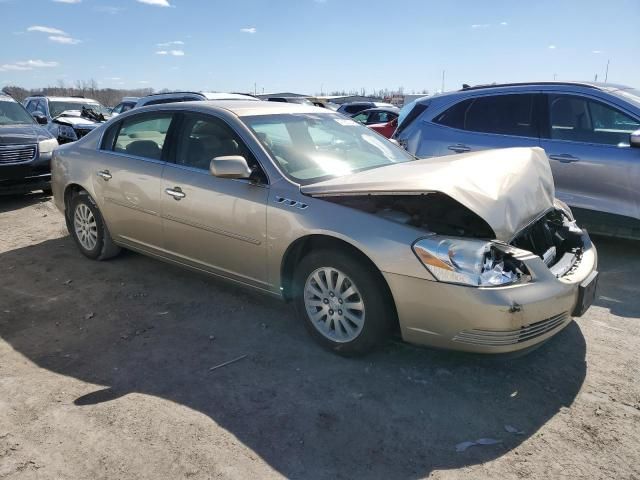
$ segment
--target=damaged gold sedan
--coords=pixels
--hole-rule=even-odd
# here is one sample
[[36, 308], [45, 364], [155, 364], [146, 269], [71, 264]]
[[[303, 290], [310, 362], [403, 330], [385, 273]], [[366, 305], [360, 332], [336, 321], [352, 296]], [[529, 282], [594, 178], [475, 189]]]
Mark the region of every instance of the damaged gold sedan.
[[362, 354], [383, 342], [396, 330], [407, 342], [473, 352], [498, 353], [529, 349], [552, 337], [590, 306], [597, 286], [597, 253], [586, 232], [578, 227], [568, 207], [555, 199], [553, 180], [546, 154], [539, 148], [504, 149], [443, 158], [418, 160], [371, 130], [326, 109], [290, 104], [234, 101], [167, 104], [126, 112], [77, 142], [56, 151], [52, 163], [54, 197], [80, 250], [91, 259], [107, 259], [124, 247], [261, 290], [292, 302], [311, 335], [327, 348], [342, 354]]

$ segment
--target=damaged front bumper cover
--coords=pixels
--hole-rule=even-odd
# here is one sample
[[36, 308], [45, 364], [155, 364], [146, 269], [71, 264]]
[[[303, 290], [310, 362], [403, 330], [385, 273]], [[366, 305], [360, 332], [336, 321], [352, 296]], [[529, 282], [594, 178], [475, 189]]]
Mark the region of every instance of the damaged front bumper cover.
[[411, 343], [479, 353], [505, 353], [528, 349], [550, 338], [569, 324], [573, 316], [579, 316], [587, 309], [594, 297], [597, 280], [597, 251], [584, 231], [582, 237], [583, 247], [579, 261], [570, 271], [558, 277], [539, 256], [532, 254], [522, 258], [531, 275], [530, 282], [497, 287], [470, 287], [383, 272], [395, 301], [403, 339]]

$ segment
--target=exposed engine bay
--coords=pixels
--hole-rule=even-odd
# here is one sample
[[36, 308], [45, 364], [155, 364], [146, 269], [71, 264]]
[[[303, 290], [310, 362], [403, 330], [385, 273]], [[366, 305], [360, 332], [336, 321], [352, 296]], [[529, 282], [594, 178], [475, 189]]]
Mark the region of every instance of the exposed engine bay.
[[437, 192], [418, 195], [362, 195], [326, 197], [322, 199], [328, 201], [376, 215], [398, 223], [410, 225], [436, 234], [476, 238], [494, 238], [494, 233], [488, 223], [473, 212], [448, 196]]
[[[489, 224], [478, 215], [447, 195], [437, 192], [418, 195], [357, 195], [323, 196], [324, 200], [369, 213], [397, 223], [409, 225], [442, 236], [488, 239], [495, 239], [495, 234]], [[521, 231], [510, 243], [514, 247], [531, 252], [539, 256], [557, 277], [562, 277], [577, 267], [583, 251], [582, 231], [568, 213], [558, 209], [553, 209]], [[525, 266], [509, 260], [509, 256], [496, 249], [491, 249], [490, 255], [491, 261], [482, 269], [487, 275], [491, 275], [492, 265], [501, 267], [492, 274], [521, 275], [527, 271]]]
[[581, 258], [584, 247], [582, 236], [583, 231], [577, 226], [575, 221], [571, 218], [564, 211], [556, 209], [549, 212], [518, 234], [511, 243], [515, 247], [532, 252], [540, 257], [556, 276], [560, 277], [565, 275], [577, 267]]

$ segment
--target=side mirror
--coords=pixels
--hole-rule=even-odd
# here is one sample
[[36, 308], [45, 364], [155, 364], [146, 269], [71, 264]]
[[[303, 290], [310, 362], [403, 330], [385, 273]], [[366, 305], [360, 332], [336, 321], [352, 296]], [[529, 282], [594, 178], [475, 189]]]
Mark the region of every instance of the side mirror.
[[242, 156], [236, 155], [230, 156], [222, 156], [212, 159], [210, 163], [210, 171], [211, 175], [221, 178], [244, 179], [250, 178], [252, 172], [247, 163], [246, 159]]
[[630, 134], [630, 138], [629, 142], [631, 147], [640, 148], [640, 130], [636, 130]]
[[46, 116], [42, 113], [38, 111], [32, 113], [33, 118], [35, 119], [38, 124], [45, 125], [48, 123]]

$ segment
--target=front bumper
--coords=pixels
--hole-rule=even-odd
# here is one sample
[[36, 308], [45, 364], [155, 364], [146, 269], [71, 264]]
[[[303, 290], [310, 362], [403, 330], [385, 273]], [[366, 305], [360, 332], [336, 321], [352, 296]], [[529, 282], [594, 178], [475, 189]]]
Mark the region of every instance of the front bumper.
[[40, 154], [37, 159], [29, 162], [13, 164], [0, 164], [0, 194], [11, 194], [24, 193], [32, 190], [36, 190], [50, 187], [51, 175], [51, 168], [50, 163], [52, 156], [52, 152]]
[[562, 278], [556, 278], [540, 258], [535, 257], [525, 262], [532, 275], [530, 283], [500, 287], [467, 287], [383, 272], [394, 298], [403, 339], [410, 343], [478, 353], [505, 353], [528, 349], [550, 338], [569, 324], [578, 302], [580, 286], [597, 268], [597, 252], [586, 233], [582, 236], [585, 247], [580, 261], [576, 268]]

